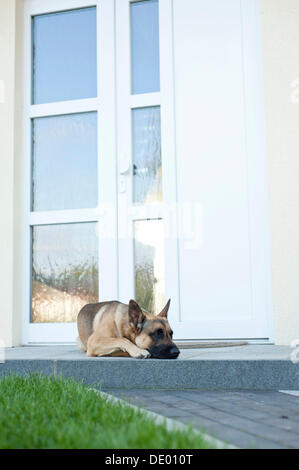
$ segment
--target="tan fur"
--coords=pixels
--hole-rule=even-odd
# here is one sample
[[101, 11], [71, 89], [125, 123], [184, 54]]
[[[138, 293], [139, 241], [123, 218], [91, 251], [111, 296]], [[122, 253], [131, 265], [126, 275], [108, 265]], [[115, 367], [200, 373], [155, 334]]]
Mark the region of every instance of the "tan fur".
[[[150, 333], [156, 328], [162, 328], [165, 333], [165, 341], [167, 341], [168, 334], [171, 330], [166, 319], [169, 303], [161, 312], [161, 317], [152, 314], [142, 309], [136, 304], [143, 319], [147, 325], [141, 333], [136, 326], [132, 323], [132, 319], [129, 313], [129, 305], [124, 304], [117, 301], [112, 301], [85, 305], [78, 314], [77, 321], [79, 336], [77, 343], [80, 349], [87, 352], [87, 356], [130, 356], [136, 358], [148, 358], [150, 354], [147, 348], [149, 348], [151, 341]], [[169, 343], [171, 343], [171, 339], [169, 335]]]
[[136, 333], [129, 324], [128, 317], [128, 306], [116, 301], [93, 304], [89, 304], [83, 307], [78, 315], [77, 321], [79, 336], [81, 344], [80, 350], [84, 347], [87, 352], [87, 356], [130, 356], [136, 358], [147, 358], [149, 354], [147, 350], [137, 347], [134, 343]]

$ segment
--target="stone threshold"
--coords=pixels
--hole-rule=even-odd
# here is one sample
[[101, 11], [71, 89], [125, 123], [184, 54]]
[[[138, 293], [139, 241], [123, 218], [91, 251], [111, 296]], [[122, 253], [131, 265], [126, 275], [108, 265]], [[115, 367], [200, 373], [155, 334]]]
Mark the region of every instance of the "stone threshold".
[[278, 346], [266, 344], [250, 344], [242, 346], [233, 346], [193, 349], [182, 349], [179, 358], [175, 360], [116, 358], [91, 358], [77, 349], [75, 345], [51, 345], [25, 346], [5, 349], [4, 361], [0, 366], [0, 377], [9, 373], [16, 373], [25, 374], [31, 372], [39, 372], [56, 376], [60, 374], [66, 377], [70, 377], [88, 384], [98, 384], [102, 389], [109, 388], [129, 389], [133, 388], [156, 389], [190, 389], [213, 390], [299, 390], [299, 364], [294, 364], [291, 359], [292, 348], [287, 346]]

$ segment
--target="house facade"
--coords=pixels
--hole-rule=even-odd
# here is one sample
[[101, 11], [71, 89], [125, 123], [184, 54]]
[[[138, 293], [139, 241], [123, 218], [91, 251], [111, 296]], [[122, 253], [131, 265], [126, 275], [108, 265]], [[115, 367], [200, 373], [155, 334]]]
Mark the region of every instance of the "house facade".
[[170, 321], [177, 340], [237, 340], [288, 345], [299, 340], [299, 131], [299, 2], [293, 0], [0, 0], [0, 200], [1, 210], [0, 253], [0, 288], [2, 303], [0, 315], [0, 338], [6, 346], [36, 343], [73, 342], [76, 337], [76, 317], [81, 307], [88, 302], [117, 299], [126, 303], [133, 297], [146, 309], [157, 313], [171, 297]]

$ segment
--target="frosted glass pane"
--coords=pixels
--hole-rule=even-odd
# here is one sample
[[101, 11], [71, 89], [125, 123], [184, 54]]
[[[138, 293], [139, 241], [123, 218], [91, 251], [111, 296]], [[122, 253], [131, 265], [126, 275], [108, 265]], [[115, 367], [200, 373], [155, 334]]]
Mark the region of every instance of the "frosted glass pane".
[[132, 111], [133, 135], [133, 202], [138, 203], [152, 203], [162, 201], [162, 173], [161, 150], [161, 138], [160, 111], [160, 107], [137, 108]]
[[156, 314], [160, 312], [164, 306], [165, 302], [165, 286], [164, 263], [164, 233], [163, 220], [143, 220], [134, 222], [134, 247], [135, 269], [135, 296], [138, 303], [145, 309]]
[[32, 21], [33, 35], [33, 103], [44, 103], [93, 97], [97, 96], [96, 23], [96, 7], [81, 9], [34, 16]]
[[72, 209], [97, 207], [97, 112], [38, 118], [33, 120], [33, 149], [32, 186], [33, 210], [38, 211]]
[[131, 3], [131, 65], [132, 87], [132, 93], [136, 94], [152, 92], [156, 92], [160, 90], [159, 50], [159, 7], [158, 0], [148, 0], [144, 1]]
[[74, 322], [82, 306], [90, 302], [96, 302], [98, 298], [98, 246], [97, 223], [84, 223], [80, 224], [71, 224], [36, 226], [32, 228], [32, 322]]

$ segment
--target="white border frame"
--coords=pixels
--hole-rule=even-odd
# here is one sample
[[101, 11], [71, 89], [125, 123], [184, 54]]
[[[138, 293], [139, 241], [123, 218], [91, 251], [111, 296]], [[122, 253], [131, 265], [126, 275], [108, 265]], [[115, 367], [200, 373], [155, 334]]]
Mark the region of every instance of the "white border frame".
[[[109, 0], [26, 0], [24, 6], [25, 35], [24, 48], [25, 77], [24, 84], [24, 170], [25, 179], [23, 200], [25, 219], [23, 237], [24, 242], [23, 251], [24, 255], [23, 266], [23, 344], [39, 342], [74, 342], [77, 335], [76, 323], [30, 323], [31, 301], [31, 227], [35, 225], [87, 222], [95, 222], [100, 224], [98, 244], [99, 268], [99, 298], [104, 299], [118, 298], [117, 254], [116, 182], [115, 165], [115, 96], [114, 25], [114, 3]], [[97, 111], [98, 136], [98, 208], [89, 209], [31, 212], [31, 161], [32, 157], [31, 138], [31, 118]], [[35, 105], [31, 104], [32, 58], [31, 18], [35, 15], [82, 8], [97, 7], [97, 85], [99, 98], [84, 99]], [[108, 271], [109, 277], [105, 275]]]

